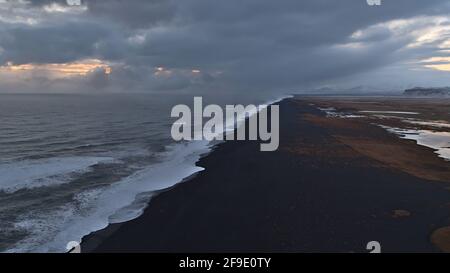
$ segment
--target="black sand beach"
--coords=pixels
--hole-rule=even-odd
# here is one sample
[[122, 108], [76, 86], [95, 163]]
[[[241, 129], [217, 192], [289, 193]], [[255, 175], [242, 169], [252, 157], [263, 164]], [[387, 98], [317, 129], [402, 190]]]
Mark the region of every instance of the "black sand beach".
[[[141, 217], [126, 223], [114, 225], [85, 237], [82, 244], [82, 252], [368, 252], [365, 245], [370, 241], [379, 241], [383, 252], [438, 252], [442, 250], [431, 243], [431, 236], [434, 230], [450, 225], [450, 184], [423, 178], [388, 164], [360, 151], [336, 135], [341, 128], [323, 126], [310, 117], [324, 117], [324, 113], [302, 100], [287, 99], [280, 102], [280, 148], [274, 152], [260, 152], [258, 141], [232, 141], [223, 143], [197, 163], [207, 169], [189, 180], [161, 193], [151, 200], [149, 206]], [[405, 147], [413, 146], [425, 153], [434, 154], [430, 149], [418, 146], [410, 141], [401, 140], [375, 125], [367, 124], [345, 133], [351, 133], [356, 138], [369, 134], [375, 138], [379, 137]], [[439, 170], [447, 174], [448, 170], [443, 167]]]

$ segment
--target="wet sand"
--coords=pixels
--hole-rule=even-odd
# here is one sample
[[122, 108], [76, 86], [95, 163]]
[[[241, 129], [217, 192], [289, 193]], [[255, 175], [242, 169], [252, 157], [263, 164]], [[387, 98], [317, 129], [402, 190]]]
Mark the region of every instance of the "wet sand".
[[[214, 151], [200, 160], [197, 164], [207, 169], [168, 190], [162, 192], [152, 199], [141, 217], [126, 223], [112, 225], [83, 239], [82, 248], [83, 252], [367, 252], [366, 245], [369, 241], [379, 241], [383, 252], [436, 252], [448, 250], [448, 231], [445, 227], [450, 226], [450, 163], [440, 158], [430, 149], [416, 144], [412, 141], [401, 139], [376, 125], [359, 119], [328, 118], [325, 113], [317, 108], [318, 98], [297, 97], [280, 102], [280, 148], [274, 152], [260, 152], [258, 141], [230, 141], [218, 145]], [[363, 101], [358, 107], [365, 109]], [[324, 104], [334, 104], [332, 99]]]

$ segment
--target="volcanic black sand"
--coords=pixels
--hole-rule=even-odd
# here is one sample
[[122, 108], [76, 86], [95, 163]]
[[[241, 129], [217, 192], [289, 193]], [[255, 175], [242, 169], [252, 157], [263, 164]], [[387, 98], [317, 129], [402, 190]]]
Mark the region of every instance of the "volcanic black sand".
[[369, 241], [380, 241], [382, 252], [437, 252], [448, 249], [448, 227], [450, 223], [450, 164], [436, 156], [431, 149], [419, 146], [411, 141], [403, 140], [368, 122], [350, 120], [342, 121], [327, 121], [325, 114], [303, 98], [283, 100], [280, 104], [280, 148], [274, 152], [260, 152], [260, 143], [253, 141], [229, 141], [218, 145], [214, 151], [200, 160], [197, 164], [207, 169], [153, 198], [142, 216], [129, 222], [112, 226], [83, 238], [82, 251], [97, 252], [368, 252], [365, 247]]

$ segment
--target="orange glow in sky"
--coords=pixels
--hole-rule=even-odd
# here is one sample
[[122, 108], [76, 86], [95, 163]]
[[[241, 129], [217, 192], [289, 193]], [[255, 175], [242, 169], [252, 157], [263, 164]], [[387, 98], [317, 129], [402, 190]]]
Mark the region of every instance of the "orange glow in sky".
[[25, 64], [15, 65], [9, 61], [6, 65], [0, 67], [0, 72], [13, 72], [17, 73], [29, 71], [37, 71], [46, 72], [58, 77], [77, 76], [85, 76], [90, 73], [98, 69], [103, 69], [105, 74], [111, 74], [112, 68], [107, 64], [97, 59], [89, 59], [75, 62], [68, 63], [32, 64]]

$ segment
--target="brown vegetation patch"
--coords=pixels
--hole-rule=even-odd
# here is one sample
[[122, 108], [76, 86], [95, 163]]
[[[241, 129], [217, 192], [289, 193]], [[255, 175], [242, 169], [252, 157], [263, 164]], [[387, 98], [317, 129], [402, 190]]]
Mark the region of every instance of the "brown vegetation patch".
[[442, 251], [448, 253], [450, 253], [450, 226], [446, 227], [443, 227], [436, 230], [432, 233], [431, 238], [431, 242]]
[[370, 123], [367, 119], [351, 119], [327, 117], [309, 114], [305, 114], [302, 118], [314, 124], [328, 129], [330, 133], [340, 142], [346, 145], [356, 151], [360, 154], [380, 162], [385, 166], [400, 170], [420, 178], [436, 181], [450, 182], [450, 164], [436, 155], [432, 149], [417, 145], [414, 141], [401, 139], [387, 132], [383, 129]]
[[388, 143], [374, 139], [363, 139], [355, 137], [343, 136], [335, 136], [340, 141], [348, 145], [358, 152], [383, 163], [390, 167], [400, 170], [420, 178], [436, 181], [449, 182], [450, 180], [450, 166], [444, 161], [436, 156], [431, 149], [425, 150], [413, 143], [409, 141], [404, 140], [405, 144], [399, 144], [398, 142]]
[[449, 113], [450, 105], [450, 98], [394, 98], [374, 97], [370, 98], [352, 97], [343, 98], [329, 97], [318, 97], [314, 98], [309, 98], [305, 100], [319, 107], [333, 107], [339, 110], [345, 109], [346, 110], [353, 110], [354, 112], [363, 111], [393, 111], [414, 112], [418, 112], [420, 115], [404, 115], [404, 117], [425, 119], [430, 120], [441, 120], [450, 122], [450, 117]]

